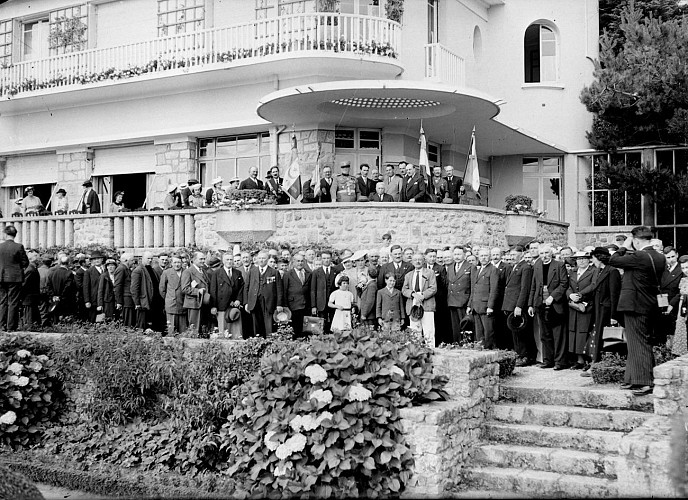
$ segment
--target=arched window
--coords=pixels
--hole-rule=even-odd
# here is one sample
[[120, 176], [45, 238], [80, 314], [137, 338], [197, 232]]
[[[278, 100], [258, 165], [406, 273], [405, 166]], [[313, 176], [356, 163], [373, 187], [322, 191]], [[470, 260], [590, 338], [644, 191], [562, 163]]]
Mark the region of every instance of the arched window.
[[531, 25], [526, 29], [524, 39], [524, 59], [525, 83], [533, 83], [554, 82], [558, 80], [557, 69], [557, 37], [554, 29], [548, 25], [536, 23]]

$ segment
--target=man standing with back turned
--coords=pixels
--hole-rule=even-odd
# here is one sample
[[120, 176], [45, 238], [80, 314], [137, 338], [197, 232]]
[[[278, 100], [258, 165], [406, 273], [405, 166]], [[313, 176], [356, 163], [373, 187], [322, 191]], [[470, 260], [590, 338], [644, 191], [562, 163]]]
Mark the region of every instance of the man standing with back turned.
[[18, 324], [20, 295], [23, 279], [24, 270], [29, 264], [28, 257], [22, 244], [14, 242], [17, 232], [14, 226], [10, 225], [5, 228], [5, 241], [0, 244], [0, 331], [16, 331]]

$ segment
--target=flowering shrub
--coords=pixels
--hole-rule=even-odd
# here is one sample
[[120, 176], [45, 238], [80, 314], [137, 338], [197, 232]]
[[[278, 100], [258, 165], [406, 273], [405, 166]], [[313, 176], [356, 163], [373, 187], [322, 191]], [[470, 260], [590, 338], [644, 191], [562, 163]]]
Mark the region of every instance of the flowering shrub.
[[30, 342], [23, 342], [20, 337], [4, 337], [0, 343], [0, 442], [13, 447], [20, 447], [34, 442], [48, 423], [58, 418], [62, 396], [61, 387], [53, 360], [43, 353], [41, 348], [30, 350], [34, 345]]
[[402, 430], [399, 408], [427, 399], [441, 399], [446, 378], [432, 376], [431, 350], [411, 343], [403, 345], [375, 340], [365, 328], [321, 337], [291, 353], [278, 353], [263, 359], [261, 370], [244, 387], [232, 416], [225, 425], [221, 448], [228, 454], [228, 467], [225, 472], [237, 480], [239, 492], [260, 496], [290, 496], [306, 494], [322, 497], [399, 495], [410, 477], [413, 459]]

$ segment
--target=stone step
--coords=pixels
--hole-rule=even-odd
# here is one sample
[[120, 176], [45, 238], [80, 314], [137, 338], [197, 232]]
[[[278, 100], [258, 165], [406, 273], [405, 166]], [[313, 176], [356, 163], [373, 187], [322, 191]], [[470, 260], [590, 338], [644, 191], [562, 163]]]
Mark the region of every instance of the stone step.
[[468, 487], [483, 490], [495, 490], [529, 495], [534, 498], [543, 497], [589, 498], [616, 497], [618, 489], [616, 480], [584, 476], [571, 475], [542, 471], [511, 468], [489, 467], [477, 467], [464, 470], [464, 477]]
[[483, 439], [495, 443], [506, 443], [520, 445], [528, 445], [552, 448], [562, 448], [610, 454], [614, 454], [618, 452], [620, 440], [624, 433], [616, 431], [593, 430], [568, 427], [558, 427], [524, 424], [513, 424], [497, 422], [486, 422], [483, 428]]
[[632, 410], [615, 410], [604, 408], [592, 408], [571, 406], [507, 403], [499, 403], [493, 407], [491, 414], [492, 419], [502, 422], [551, 426], [574, 427], [584, 429], [591, 429], [621, 431], [629, 432], [639, 426], [652, 416], [652, 413], [643, 412]]
[[559, 389], [536, 387], [527, 387], [512, 385], [501, 385], [500, 390], [500, 399], [521, 404], [530, 404], [572, 406], [593, 408], [622, 409], [649, 412], [654, 411], [652, 394], [644, 396], [634, 396], [631, 391], [618, 389], [573, 388], [565, 389]]
[[607, 455], [591, 452], [558, 448], [546, 448], [497, 443], [488, 443], [478, 447], [474, 458], [484, 465], [535, 470], [564, 474], [599, 477], [616, 478], [620, 458], [616, 455]]

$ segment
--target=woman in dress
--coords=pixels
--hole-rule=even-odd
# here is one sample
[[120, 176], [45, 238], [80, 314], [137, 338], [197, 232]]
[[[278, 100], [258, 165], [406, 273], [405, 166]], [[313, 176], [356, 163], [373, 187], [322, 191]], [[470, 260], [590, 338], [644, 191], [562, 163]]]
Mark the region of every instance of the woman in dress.
[[576, 262], [576, 268], [569, 275], [569, 287], [566, 293], [569, 303], [568, 333], [569, 337], [568, 349], [569, 353], [576, 356], [576, 362], [570, 369], [585, 369], [585, 353], [588, 337], [593, 327], [593, 283], [597, 273], [595, 268], [590, 265], [590, 255], [580, 250], [573, 255]]
[[34, 186], [27, 186], [25, 189], [25, 195], [22, 202], [22, 208], [24, 215], [37, 215], [43, 208], [42, 202], [38, 197], [34, 196]]
[[686, 322], [686, 313], [684, 312], [688, 306], [688, 255], [684, 255], [679, 258], [679, 262], [684, 276], [680, 279], [679, 287], [680, 299], [678, 308], [676, 324], [672, 346], [672, 353], [676, 355], [681, 356], [688, 353], [688, 346]]
[[335, 279], [335, 285], [339, 288], [330, 294], [328, 303], [328, 307], [336, 310], [332, 321], [331, 328], [332, 331], [352, 330], [351, 309], [354, 302], [354, 296], [349, 290], [349, 277], [345, 274], [341, 274]]
[[110, 210], [111, 213], [122, 212], [126, 210], [126, 209], [123, 203], [124, 191], [117, 191], [114, 195]]
[[223, 200], [225, 196], [225, 192], [222, 188], [223, 178], [220, 176], [212, 180], [212, 188], [209, 188], [206, 192], [206, 206], [216, 206]]
[[166, 210], [174, 209], [175, 208], [179, 208], [182, 206], [181, 197], [178, 187], [175, 185], [169, 185], [168, 188], [168, 193], [165, 198], [163, 202], [163, 208]]
[[66, 196], [66, 191], [62, 187], [56, 191], [55, 195], [55, 199], [53, 202], [53, 213], [58, 214], [65, 214], [69, 211], [69, 207], [68, 200]]
[[203, 208], [205, 204], [205, 198], [201, 193], [202, 189], [202, 185], [199, 183], [195, 183], [197, 184], [190, 185], [191, 193], [188, 200], [189, 205], [194, 208]]

